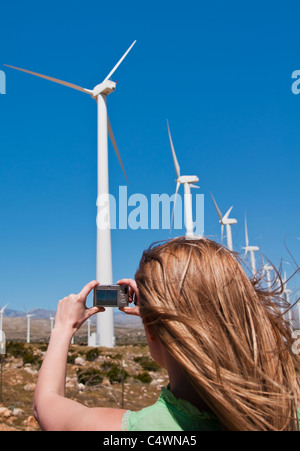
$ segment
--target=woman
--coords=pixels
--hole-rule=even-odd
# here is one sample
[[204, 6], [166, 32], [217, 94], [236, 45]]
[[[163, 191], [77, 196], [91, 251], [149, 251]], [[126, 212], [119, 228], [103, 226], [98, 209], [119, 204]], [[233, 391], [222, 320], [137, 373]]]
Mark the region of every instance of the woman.
[[150, 431], [173, 430], [298, 430], [297, 409], [299, 402], [299, 385], [291, 351], [290, 330], [284, 322], [273, 298], [275, 293], [265, 292], [249, 280], [235, 254], [211, 240], [177, 238], [161, 245], [150, 247], [143, 255], [134, 281], [123, 278], [119, 283], [131, 285], [131, 295], [136, 294], [137, 306], [123, 308], [125, 313], [138, 315], [142, 318], [152, 357], [158, 364], [167, 369], [170, 380], [169, 386], [163, 389], [158, 402], [138, 412], [106, 408], [88, 408], [64, 397], [65, 373], [68, 348], [72, 336], [87, 318], [101, 310], [97, 308], [86, 309], [85, 303], [87, 295], [99, 282], [89, 282], [78, 295], [71, 295], [59, 302], [56, 318], [49, 345], [39, 376], [35, 394], [35, 415], [44, 430], [146, 430]]

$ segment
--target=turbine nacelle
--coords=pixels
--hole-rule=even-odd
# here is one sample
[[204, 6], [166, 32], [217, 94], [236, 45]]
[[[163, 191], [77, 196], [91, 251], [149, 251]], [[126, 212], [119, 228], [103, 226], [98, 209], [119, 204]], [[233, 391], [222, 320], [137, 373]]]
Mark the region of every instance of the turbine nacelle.
[[199, 179], [197, 176], [179, 176], [178, 179], [174, 180], [178, 183], [183, 184], [187, 183], [191, 184], [198, 183]]
[[224, 217], [218, 222], [222, 225], [228, 225], [237, 224], [237, 219], [231, 218], [226, 218]]
[[116, 82], [114, 82], [110, 80], [107, 80], [95, 86], [91, 94], [93, 98], [96, 98], [99, 94], [108, 95], [113, 92], [116, 88]]
[[247, 251], [246, 252], [246, 253], [249, 252], [255, 252], [260, 250], [258, 246], [247, 246], [242, 248]]

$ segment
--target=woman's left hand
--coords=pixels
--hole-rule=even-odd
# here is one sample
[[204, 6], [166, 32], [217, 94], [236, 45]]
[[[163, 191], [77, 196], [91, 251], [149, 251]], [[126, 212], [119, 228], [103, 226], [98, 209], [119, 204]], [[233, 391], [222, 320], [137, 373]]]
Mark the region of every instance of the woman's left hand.
[[71, 294], [59, 301], [56, 314], [55, 321], [55, 329], [61, 329], [67, 332], [72, 331], [74, 334], [88, 318], [95, 314], [106, 310], [102, 307], [96, 307], [86, 308], [86, 299], [88, 295], [100, 282], [95, 281], [91, 281], [83, 288], [79, 294]]

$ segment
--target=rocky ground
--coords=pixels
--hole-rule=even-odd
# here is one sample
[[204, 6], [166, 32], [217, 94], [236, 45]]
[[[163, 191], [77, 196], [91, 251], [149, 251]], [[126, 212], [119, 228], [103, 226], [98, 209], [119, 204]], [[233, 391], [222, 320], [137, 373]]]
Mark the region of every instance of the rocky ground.
[[[165, 386], [168, 380], [166, 372], [158, 367], [150, 358], [148, 348], [145, 344], [117, 346], [113, 349], [103, 348], [89, 348], [85, 346], [74, 345], [70, 347], [67, 369], [66, 396], [90, 407], [116, 407], [134, 410], [140, 409], [155, 402], [159, 395], [161, 386]], [[28, 344], [17, 342], [10, 344], [8, 342], [7, 354], [2, 362], [2, 390], [0, 389], [0, 431], [40, 431], [39, 426], [34, 418], [32, 409], [33, 397], [39, 369], [47, 348], [47, 344]]]

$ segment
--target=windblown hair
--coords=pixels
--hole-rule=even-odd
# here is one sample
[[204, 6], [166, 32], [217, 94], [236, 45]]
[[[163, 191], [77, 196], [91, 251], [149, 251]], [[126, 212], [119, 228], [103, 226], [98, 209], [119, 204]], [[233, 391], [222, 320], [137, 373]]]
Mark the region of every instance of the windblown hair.
[[135, 277], [139, 291], [141, 317], [152, 329], [161, 342], [181, 366], [201, 398], [217, 416], [225, 430], [257, 431], [276, 430], [298, 430], [297, 409], [299, 402], [299, 384], [291, 347], [291, 333], [276, 302], [275, 292], [267, 292], [247, 276], [237, 255], [226, 248], [208, 239], [193, 239], [177, 238], [165, 243], [151, 246], [143, 255]]

